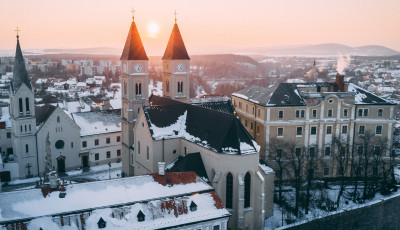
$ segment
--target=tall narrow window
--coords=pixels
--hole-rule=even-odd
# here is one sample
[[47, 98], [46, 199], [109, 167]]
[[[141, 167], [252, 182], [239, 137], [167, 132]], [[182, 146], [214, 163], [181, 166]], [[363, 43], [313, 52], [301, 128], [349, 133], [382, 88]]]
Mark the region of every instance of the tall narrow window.
[[22, 98], [19, 98], [19, 113], [22, 114], [23, 112], [23, 103]]
[[139, 93], [139, 86], [137, 82], [135, 85], [135, 95], [138, 95]]
[[27, 143], [26, 145], [26, 153], [30, 152], [29, 151], [29, 147]]
[[247, 172], [245, 176], [245, 192], [244, 196], [245, 200], [244, 203], [244, 207], [246, 208], [250, 207], [250, 202], [251, 186], [251, 176], [249, 172]]
[[26, 113], [29, 114], [30, 114], [29, 102], [29, 98], [26, 98], [25, 102], [26, 108]]
[[140, 82], [139, 84], [139, 95], [143, 94], [142, 93], [142, 87], [140, 86], [142, 86]]
[[147, 153], [146, 151], [147, 155], [147, 160], [149, 160], [149, 147], [147, 145]]
[[125, 97], [127, 94], [127, 83], [128, 82], [124, 81], [124, 88], [123, 89]]
[[231, 173], [228, 173], [226, 179], [226, 207], [232, 209], [233, 205], [232, 206], [233, 198], [233, 177]]
[[140, 141], [138, 141], [138, 147], [137, 145], [138, 150], [138, 154], [140, 154]]
[[169, 81], [166, 81], [166, 91], [168, 94], [169, 90]]

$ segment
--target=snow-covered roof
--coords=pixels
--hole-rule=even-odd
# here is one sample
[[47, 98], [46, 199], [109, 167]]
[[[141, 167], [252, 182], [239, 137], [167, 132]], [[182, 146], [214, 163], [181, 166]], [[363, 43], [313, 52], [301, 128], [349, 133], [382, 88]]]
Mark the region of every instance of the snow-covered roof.
[[380, 105], [394, 105], [394, 103], [390, 101], [380, 97], [356, 85], [352, 83], [349, 83], [348, 86], [348, 91], [351, 92], [355, 93], [355, 104], [360, 105], [364, 104], [375, 105], [373, 104]]
[[[154, 140], [177, 138], [182, 138], [191, 142], [220, 153], [233, 154], [253, 154], [258, 153], [259, 147], [245, 129], [239, 120], [235, 115], [197, 106], [159, 97], [153, 95], [150, 99], [150, 103], [154, 106], [145, 107], [144, 110], [147, 121], [149, 125], [151, 135]], [[169, 114], [168, 118], [164, 114]]]
[[121, 109], [115, 110], [108, 110], [100, 111], [84, 112], [76, 113], [72, 114], [72, 118], [81, 129], [81, 136], [85, 136], [106, 133], [121, 132]]
[[121, 109], [122, 107], [122, 100], [120, 99], [113, 99], [109, 100], [111, 108], [114, 109]]
[[88, 112], [91, 110], [90, 106], [86, 103], [82, 101], [70, 101], [72, 102], [59, 103], [55, 104], [55, 103], [51, 105], [57, 105], [62, 109], [67, 111], [70, 113], [84, 112]]
[[[43, 229], [52, 224], [50, 216], [65, 215], [72, 213], [92, 212], [84, 222], [88, 230], [96, 225], [101, 216], [107, 223], [107, 227], [111, 229], [122, 226], [126, 229], [146, 229], [163, 228], [203, 221], [210, 219], [228, 217], [229, 213], [224, 207], [218, 196], [213, 192], [213, 188], [202, 180], [192, 172], [183, 173], [167, 173], [163, 177], [155, 174], [103, 181], [66, 185], [66, 198], [59, 198], [59, 191], [55, 191], [44, 197], [40, 189], [23, 190], [14, 192], [0, 193], [0, 224], [6, 222], [20, 222], [24, 220], [39, 218], [32, 223], [39, 223]], [[111, 213], [119, 208], [123, 209], [125, 214], [134, 216], [129, 219], [116, 219]], [[138, 222], [136, 217], [140, 209], [146, 217], [144, 222]], [[192, 201], [197, 205], [197, 211], [190, 211], [189, 206]], [[171, 182], [167, 183], [165, 178], [170, 178]]]

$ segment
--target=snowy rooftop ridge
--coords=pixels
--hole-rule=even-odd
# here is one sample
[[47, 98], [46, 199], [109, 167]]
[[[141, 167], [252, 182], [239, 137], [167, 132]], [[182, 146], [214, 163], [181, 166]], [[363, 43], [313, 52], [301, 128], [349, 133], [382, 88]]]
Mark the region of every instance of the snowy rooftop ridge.
[[352, 92], [355, 93], [355, 104], [394, 104], [394, 103], [390, 101], [376, 95], [352, 83], [349, 83], [348, 86], [348, 92]]
[[115, 110], [106, 110], [100, 111], [84, 112], [72, 113], [72, 117], [75, 122], [81, 129], [81, 136], [86, 136], [105, 133], [121, 132], [121, 112], [120, 108]]
[[154, 174], [141, 176], [110, 180], [77, 184], [66, 185], [66, 198], [58, 198], [60, 191], [54, 191], [44, 198], [40, 189], [34, 189], [11, 192], [0, 193], [0, 223], [10, 222], [14, 222], [25, 219], [31, 219], [45, 216], [66, 214], [76, 212], [125, 206], [152, 200], [166, 199], [172, 197], [187, 196], [194, 193], [204, 193], [213, 191], [212, 187], [203, 181], [194, 172], [185, 172], [183, 173], [167, 173], [165, 178], [170, 177], [171, 183], [165, 183], [165, 179], [161, 179]]

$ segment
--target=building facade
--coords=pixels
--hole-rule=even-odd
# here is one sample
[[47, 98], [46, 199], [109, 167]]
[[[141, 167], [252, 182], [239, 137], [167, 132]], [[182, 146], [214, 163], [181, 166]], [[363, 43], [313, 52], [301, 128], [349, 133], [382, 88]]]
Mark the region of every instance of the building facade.
[[337, 152], [346, 149], [351, 155], [355, 151], [361, 151], [364, 139], [368, 136], [373, 147], [385, 158], [389, 158], [391, 154], [393, 136], [395, 104], [377, 96], [353, 84], [343, 83], [343, 76], [338, 75], [335, 83], [283, 83], [278, 86], [267, 88], [256, 86], [250, 86], [232, 94], [232, 101], [236, 111], [242, 123], [261, 147], [260, 157], [274, 165], [274, 161], [281, 150], [276, 143], [292, 143], [299, 152], [309, 151], [317, 153], [321, 164], [319, 175], [323, 177], [333, 177], [339, 175], [339, 170], [333, 159]]

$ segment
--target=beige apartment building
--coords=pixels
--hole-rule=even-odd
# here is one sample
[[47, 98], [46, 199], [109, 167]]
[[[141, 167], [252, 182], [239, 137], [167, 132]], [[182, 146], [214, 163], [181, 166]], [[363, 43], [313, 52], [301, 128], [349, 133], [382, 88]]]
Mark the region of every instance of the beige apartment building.
[[319, 175], [325, 177], [333, 177], [338, 175], [338, 169], [334, 162], [334, 153], [345, 147], [349, 152], [356, 151], [363, 151], [362, 139], [366, 136], [371, 136], [371, 140], [374, 151], [380, 154], [383, 159], [389, 157], [392, 149], [395, 108], [395, 104], [371, 93], [353, 84], [344, 83], [342, 75], [338, 75], [334, 83], [323, 82], [309, 83], [283, 83], [277, 86], [266, 88], [258, 86], [249, 86], [237, 92], [232, 94], [232, 102], [239, 118], [247, 130], [261, 147], [260, 156], [274, 168], [274, 161], [279, 153], [279, 146], [272, 147], [272, 143], [296, 144], [296, 153], [306, 150], [317, 154], [320, 164]]

